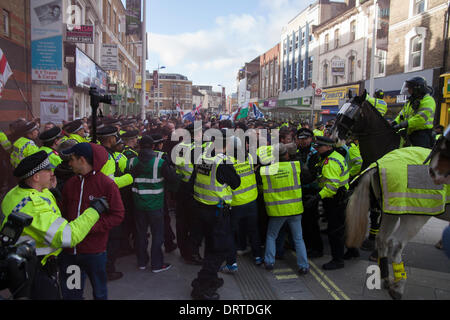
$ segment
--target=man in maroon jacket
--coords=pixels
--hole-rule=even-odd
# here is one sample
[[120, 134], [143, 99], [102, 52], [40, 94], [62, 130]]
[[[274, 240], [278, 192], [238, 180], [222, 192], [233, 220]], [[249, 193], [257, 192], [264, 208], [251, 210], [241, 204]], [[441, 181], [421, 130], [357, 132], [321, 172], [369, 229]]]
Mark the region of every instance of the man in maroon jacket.
[[[63, 201], [61, 210], [63, 217], [70, 221], [76, 219], [89, 205], [92, 198], [105, 197], [109, 204], [109, 210], [103, 214], [82, 242], [72, 249], [66, 250], [59, 256], [62, 293], [64, 299], [78, 300], [83, 299], [83, 292], [86, 275], [90, 278], [94, 299], [107, 299], [106, 249], [108, 240], [109, 230], [121, 223], [124, 217], [124, 208], [119, 190], [114, 181], [100, 172], [108, 158], [108, 152], [102, 147], [92, 143], [80, 143], [62, 153], [71, 156], [69, 164], [76, 175], [69, 179], [64, 185], [62, 195]], [[81, 270], [81, 283], [71, 277], [74, 273], [73, 265], [78, 265]]]

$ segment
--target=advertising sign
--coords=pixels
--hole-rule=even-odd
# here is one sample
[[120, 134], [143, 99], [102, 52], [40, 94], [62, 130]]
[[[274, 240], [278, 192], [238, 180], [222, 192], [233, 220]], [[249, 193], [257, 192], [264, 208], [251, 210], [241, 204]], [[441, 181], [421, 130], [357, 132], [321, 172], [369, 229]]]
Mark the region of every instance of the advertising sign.
[[98, 65], [79, 49], [77, 47], [76, 51], [75, 82], [77, 87], [89, 89], [91, 87], [97, 87], [100, 93], [105, 93], [107, 89], [107, 75], [105, 71], [101, 69]]
[[346, 86], [334, 88], [327, 89], [323, 89], [322, 92], [322, 101], [321, 105], [324, 106], [338, 106], [340, 105], [348, 99], [348, 92], [350, 89], [353, 93], [358, 94], [359, 90], [359, 85], [353, 85], [349, 86]]
[[118, 45], [116, 44], [102, 44], [101, 51], [101, 65], [103, 69], [107, 70], [116, 71], [120, 71], [119, 59], [118, 54]]
[[66, 25], [65, 40], [69, 42], [93, 44], [94, 43], [93, 36], [94, 26], [92, 25]]
[[126, 3], [126, 35], [137, 35], [140, 39], [141, 37], [141, 0], [127, 0]]
[[63, 40], [62, 7], [62, 0], [35, 0], [30, 2], [31, 30], [31, 57], [32, 81], [48, 84], [62, 82], [62, 72], [63, 52], [62, 48]]
[[57, 124], [61, 124], [63, 120], [66, 120], [66, 113], [68, 97], [67, 96], [67, 92], [55, 91], [41, 91], [40, 94], [40, 115], [42, 123], [51, 122]]
[[345, 60], [333, 60], [331, 63], [331, 72], [333, 76], [344, 76], [345, 74]]

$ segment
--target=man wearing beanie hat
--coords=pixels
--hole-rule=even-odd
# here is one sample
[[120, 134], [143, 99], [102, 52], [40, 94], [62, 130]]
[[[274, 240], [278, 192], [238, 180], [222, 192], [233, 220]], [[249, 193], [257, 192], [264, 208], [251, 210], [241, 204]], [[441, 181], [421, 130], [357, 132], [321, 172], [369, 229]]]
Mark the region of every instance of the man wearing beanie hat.
[[33, 217], [32, 223], [23, 229], [21, 240], [32, 239], [36, 242], [36, 254], [39, 262], [39, 266], [32, 280], [33, 284], [30, 290], [23, 295], [32, 299], [60, 299], [60, 291], [56, 273], [56, 256], [61, 253], [61, 248], [72, 248], [80, 243], [99, 219], [99, 215], [107, 210], [108, 202], [93, 197], [74, 220], [70, 222], [62, 217], [54, 196], [48, 189], [54, 186], [54, 178], [49, 160], [45, 151], [40, 151], [23, 159], [14, 171], [14, 175], [20, 180], [19, 185], [9, 191], [3, 200], [1, 206], [2, 211], [6, 217], [3, 224], [7, 221], [10, 214], [20, 212]]
[[20, 138], [16, 140], [13, 144], [13, 150], [11, 154], [10, 160], [12, 167], [16, 168], [22, 159], [40, 150], [34, 142], [38, 137], [39, 131], [38, 125], [33, 122], [26, 122], [21, 125], [18, 129], [18, 134], [21, 134]]
[[39, 150], [45, 151], [47, 154], [53, 170], [63, 161], [56, 150], [61, 140], [62, 136], [62, 131], [60, 127], [55, 126], [50, 129], [41, 133], [38, 138], [42, 141], [43, 145]]
[[[178, 178], [176, 174], [175, 169], [169, 166], [168, 162], [158, 156], [153, 149], [154, 142], [151, 136], [145, 134], [139, 142], [140, 150], [138, 157], [131, 158], [127, 165], [127, 172], [131, 173], [134, 179], [132, 191], [135, 208], [135, 214], [137, 234], [137, 246], [136, 250], [139, 270], [145, 270], [150, 260], [153, 274], [168, 270], [172, 266], [164, 261], [162, 247], [164, 240], [164, 195], [167, 187], [178, 183]], [[148, 244], [147, 231], [150, 224], [152, 237], [151, 252], [151, 257], [149, 260], [148, 251]]]

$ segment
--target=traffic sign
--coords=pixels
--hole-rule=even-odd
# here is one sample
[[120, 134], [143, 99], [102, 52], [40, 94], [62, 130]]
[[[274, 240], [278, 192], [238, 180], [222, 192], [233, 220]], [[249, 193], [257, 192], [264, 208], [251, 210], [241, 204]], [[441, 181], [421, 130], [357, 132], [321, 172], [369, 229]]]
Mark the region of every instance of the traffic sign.
[[322, 94], [322, 90], [319, 88], [315, 90], [316, 95], [321, 95]]
[[316, 83], [312, 83], [312, 85], [311, 85], [314, 90], [316, 87]]

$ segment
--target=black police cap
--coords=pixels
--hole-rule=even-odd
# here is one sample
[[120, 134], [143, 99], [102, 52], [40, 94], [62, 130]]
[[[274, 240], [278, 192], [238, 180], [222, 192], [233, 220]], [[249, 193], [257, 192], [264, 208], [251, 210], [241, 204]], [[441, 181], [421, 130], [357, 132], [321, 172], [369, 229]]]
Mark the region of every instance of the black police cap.
[[17, 130], [19, 132], [22, 134], [26, 134], [33, 131], [34, 130], [38, 129], [38, 127], [37, 123], [30, 121], [29, 122], [25, 122], [20, 125]]
[[81, 119], [77, 119], [63, 126], [63, 130], [68, 133], [71, 134], [76, 132], [84, 128], [84, 125], [82, 120]]
[[324, 136], [317, 136], [316, 139], [315, 144], [320, 146], [321, 145], [334, 146], [335, 142], [334, 140], [328, 137]]
[[163, 137], [161, 136], [163, 135], [157, 134], [152, 134], [151, 136], [153, 140], [153, 143], [160, 143], [164, 141]]
[[97, 131], [97, 136], [101, 137], [105, 137], [117, 135], [118, 131], [116, 127], [115, 126], [107, 125], [101, 128]]
[[144, 135], [139, 141], [139, 146], [142, 148], [151, 148], [153, 146], [154, 142], [151, 136], [149, 135]]
[[122, 138], [127, 138], [129, 139], [137, 137], [139, 135], [139, 131], [137, 130], [129, 130], [131, 131], [127, 131], [119, 136]]
[[62, 136], [62, 129], [56, 126], [52, 128], [43, 132], [39, 135], [39, 139], [44, 142], [48, 142], [56, 139]]
[[310, 137], [314, 137], [313, 131], [307, 128], [300, 128], [297, 132], [297, 138], [301, 139]]
[[52, 166], [45, 151], [39, 151], [29, 156], [24, 158], [19, 164], [13, 173], [15, 177], [17, 177], [21, 180], [28, 178], [32, 176], [36, 173], [42, 170], [47, 170], [52, 169]]

